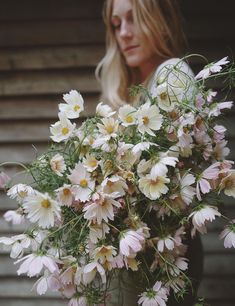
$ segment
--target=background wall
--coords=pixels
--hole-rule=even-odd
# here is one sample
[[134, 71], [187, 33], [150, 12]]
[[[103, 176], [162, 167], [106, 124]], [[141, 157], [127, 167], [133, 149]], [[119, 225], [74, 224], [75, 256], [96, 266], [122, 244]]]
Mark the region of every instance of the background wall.
[[[49, 136], [49, 125], [57, 120], [57, 105], [62, 99], [62, 94], [72, 89], [80, 90], [85, 100], [88, 109], [85, 115], [92, 115], [98, 101], [99, 87], [94, 77], [94, 68], [104, 52], [104, 29], [101, 18], [102, 0], [42, 0], [38, 1], [26, 0], [1, 0], [0, 23], [0, 162], [11, 161], [29, 163], [35, 156], [36, 152], [32, 144], [41, 152], [47, 148]], [[227, 55], [233, 58], [235, 49], [235, 24], [233, 14], [233, 0], [216, 1], [212, 0], [199, 0], [195, 1], [182, 0], [182, 8], [185, 19], [185, 28], [189, 41], [189, 52], [200, 53], [207, 56], [210, 62]], [[211, 229], [209, 234], [203, 238], [205, 250], [205, 273], [199, 294], [207, 297], [212, 306], [230, 306], [235, 305], [235, 250], [225, 250], [222, 243], [217, 237], [221, 229], [221, 224], [217, 223]], [[31, 290], [34, 280], [16, 276], [16, 267], [10, 259], [8, 253], [0, 248], [0, 305], [5, 306], [58, 306], [66, 304], [50, 294], [42, 298], [35, 295]], [[15, 208], [15, 202], [8, 199], [2, 192], [0, 198], [0, 236], [12, 235], [17, 233], [21, 230], [21, 226], [13, 228], [3, 220], [2, 216], [6, 210]], [[234, 159], [235, 136], [234, 110], [228, 112], [225, 118], [225, 124], [228, 128], [229, 142], [231, 150], [231, 158]], [[231, 216], [235, 216], [235, 206], [232, 200], [225, 199], [225, 208]], [[201, 63], [195, 59], [190, 63], [195, 72], [200, 69]], [[17, 166], [7, 166], [5, 170], [12, 174], [19, 170]], [[231, 97], [235, 97], [234, 91]]]

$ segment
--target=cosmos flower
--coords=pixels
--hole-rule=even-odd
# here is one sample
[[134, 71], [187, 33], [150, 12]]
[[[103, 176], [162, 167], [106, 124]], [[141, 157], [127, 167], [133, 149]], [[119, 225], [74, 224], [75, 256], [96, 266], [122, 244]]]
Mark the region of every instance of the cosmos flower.
[[119, 117], [122, 122], [122, 125], [126, 127], [132, 125], [136, 124], [136, 108], [130, 105], [125, 105], [119, 108]]
[[228, 58], [227, 56], [214, 63], [211, 63], [205, 66], [204, 69], [199, 72], [195, 77], [195, 79], [204, 79], [208, 78], [211, 74], [219, 72], [222, 70], [222, 66], [227, 65], [225, 64], [229, 63]]
[[53, 141], [58, 143], [66, 140], [70, 138], [73, 134], [74, 130], [76, 126], [75, 123], [72, 124], [69, 119], [68, 120], [64, 113], [59, 113], [58, 115], [59, 119], [60, 120], [53, 124], [52, 124], [50, 128], [50, 133], [51, 131], [52, 136], [50, 136]]
[[98, 103], [98, 104], [96, 108], [96, 115], [102, 117], [106, 118], [111, 116], [115, 114], [116, 112], [112, 110], [110, 106], [106, 104], [103, 104], [103, 102], [102, 102]]
[[57, 154], [53, 156], [50, 161], [50, 165], [52, 170], [59, 176], [63, 176], [63, 172], [66, 170], [66, 166], [63, 156], [61, 154]]
[[133, 230], [129, 230], [121, 234], [121, 238], [119, 243], [120, 251], [121, 254], [128, 257], [142, 250], [144, 241], [145, 241], [144, 237], [135, 231]]
[[168, 288], [162, 286], [162, 283], [159, 281], [157, 281], [151, 290], [147, 290], [149, 291], [143, 293], [140, 295], [140, 299], [138, 301], [138, 305], [142, 304], [142, 306], [166, 306], [166, 302], [168, 299], [169, 292]]
[[78, 118], [80, 114], [84, 109], [84, 101], [80, 93], [75, 90], [71, 90], [68, 94], [64, 94], [63, 97], [63, 98], [66, 103], [60, 103], [59, 106], [59, 110], [65, 114], [67, 118], [72, 119]]

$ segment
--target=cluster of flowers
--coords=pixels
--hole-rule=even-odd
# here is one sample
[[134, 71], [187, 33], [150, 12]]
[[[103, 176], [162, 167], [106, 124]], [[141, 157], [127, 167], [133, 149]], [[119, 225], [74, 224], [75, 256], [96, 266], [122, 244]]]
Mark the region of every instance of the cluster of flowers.
[[[218, 196], [222, 191], [229, 196], [235, 196], [235, 172], [232, 168], [233, 162], [225, 159], [229, 152], [225, 138], [226, 127], [215, 123], [223, 108], [232, 108], [232, 102], [216, 102], [216, 92], [206, 88], [206, 80], [213, 74], [223, 74], [222, 66], [228, 64], [227, 57], [218, 62], [207, 65], [195, 78], [186, 74], [176, 65], [162, 69], [152, 93], [141, 87], [137, 88], [146, 99], [144, 103], [138, 107], [124, 105], [116, 112], [102, 102], [97, 105], [95, 117], [86, 119], [79, 127], [70, 119], [77, 119], [84, 108], [83, 98], [77, 91], [73, 90], [63, 96], [64, 103], [59, 104], [59, 121], [50, 126], [52, 147], [29, 166], [27, 170], [35, 180], [30, 184], [17, 184], [7, 190], [7, 194], [19, 202], [18, 210], [6, 212], [4, 216], [7, 221], [19, 224], [28, 220], [30, 225], [24, 233], [10, 238], [1, 237], [0, 242], [11, 247], [11, 257], [17, 259], [16, 264], [21, 263], [17, 274], [26, 274], [30, 277], [40, 276], [34, 286], [40, 295], [50, 290], [60, 292], [69, 299], [69, 306], [106, 304], [112, 296], [109, 290], [113, 279], [121, 278], [123, 271], [128, 271], [130, 277], [134, 275], [140, 294], [138, 304], [162, 306], [166, 305], [170, 292], [180, 295], [190, 283], [188, 276], [187, 242], [198, 232], [206, 234], [207, 224], [219, 217], [223, 217], [217, 208]], [[221, 234], [226, 248], [235, 247], [235, 223], [232, 219]], [[9, 179], [2, 173], [0, 179], [2, 185]]]

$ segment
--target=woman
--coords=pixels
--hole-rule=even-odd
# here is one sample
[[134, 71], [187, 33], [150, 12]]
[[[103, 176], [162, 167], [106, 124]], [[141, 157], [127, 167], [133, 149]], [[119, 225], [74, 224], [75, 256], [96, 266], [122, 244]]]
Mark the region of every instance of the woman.
[[[104, 5], [104, 20], [107, 31], [106, 38], [107, 50], [105, 55], [97, 67], [96, 74], [101, 84], [102, 90], [102, 98], [106, 102], [117, 108], [127, 103], [131, 103], [137, 105], [141, 103], [140, 97], [130, 98], [128, 89], [133, 85], [136, 85], [141, 83], [148, 87], [151, 92], [154, 92], [159, 74], [162, 70], [169, 66], [178, 65], [184, 74], [193, 76], [193, 74], [189, 66], [178, 58], [181, 54], [185, 42], [183, 32], [180, 23], [179, 9], [175, 0], [107, 0]], [[190, 292], [186, 296], [184, 302], [177, 303], [172, 294], [167, 305], [181, 305], [189, 306], [193, 305], [202, 269], [202, 257], [201, 244], [198, 238], [192, 243], [188, 237], [189, 248], [187, 254], [190, 260], [189, 273], [194, 282], [194, 293]], [[124, 302], [117, 302], [109, 305], [124, 305], [128, 306], [137, 305], [134, 291], [130, 298], [124, 298]]]

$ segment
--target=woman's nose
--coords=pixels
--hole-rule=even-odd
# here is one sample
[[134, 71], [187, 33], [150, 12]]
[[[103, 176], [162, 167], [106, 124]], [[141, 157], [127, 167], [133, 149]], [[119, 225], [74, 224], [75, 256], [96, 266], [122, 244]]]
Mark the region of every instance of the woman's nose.
[[129, 24], [127, 23], [129, 22], [123, 21], [121, 25], [120, 33], [120, 37], [124, 38], [128, 38], [132, 36], [133, 32], [132, 34], [132, 30]]

